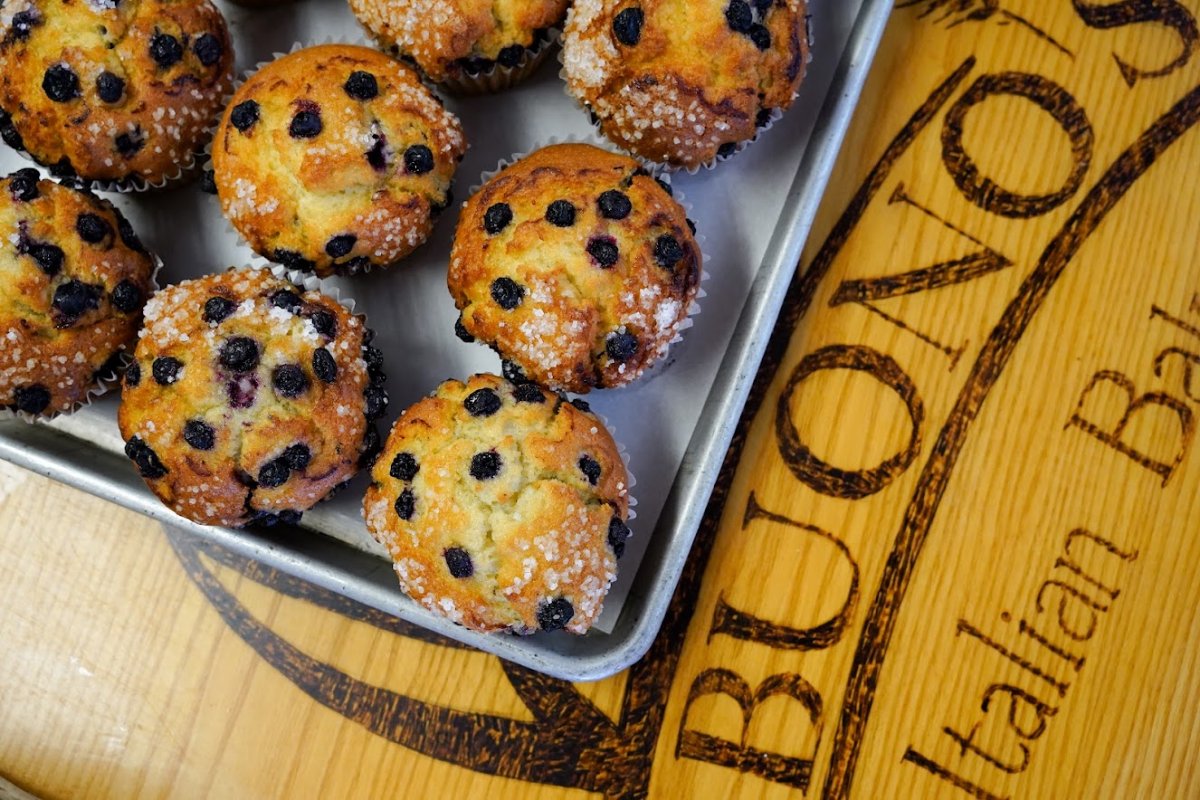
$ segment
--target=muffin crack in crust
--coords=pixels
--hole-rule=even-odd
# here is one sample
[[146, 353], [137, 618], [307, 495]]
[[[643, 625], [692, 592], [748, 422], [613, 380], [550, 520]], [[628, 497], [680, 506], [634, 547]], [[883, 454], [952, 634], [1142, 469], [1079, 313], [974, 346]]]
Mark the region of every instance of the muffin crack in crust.
[[594, 416], [531, 384], [515, 385], [493, 375], [476, 375], [465, 383], [450, 381], [406, 411], [394, 427], [363, 503], [368, 529], [388, 550], [403, 589], [429, 609], [476, 630], [524, 633], [562, 628], [584, 634], [599, 614], [625, 539], [613, 545], [608, 532], [615, 527], [624, 531], [628, 507], [628, 476], [613, 439]]
[[123, 393], [119, 422], [128, 454], [156, 494], [177, 513], [204, 524], [242, 525], [254, 521], [292, 521], [351, 477], [371, 444], [373, 420], [387, 407], [380, 361], [361, 319], [318, 291], [306, 291], [263, 271], [243, 269], [183, 283], [158, 293], [146, 306], [146, 321]]
[[223, 17], [208, 0], [62, 4], [46, 0], [11, 0], [0, 12], [0, 133], [6, 141], [62, 174], [74, 174], [93, 180], [125, 180], [135, 175], [153, 183], [169, 176], [198, 151], [231, 83], [233, 49]]
[[259, 254], [292, 268], [316, 271], [320, 275], [353, 273], [374, 265], [388, 265], [404, 257], [426, 240], [440, 212], [449, 205], [454, 172], [467, 147], [461, 124], [419, 80], [412, 70], [371, 49], [344, 45], [328, 45], [302, 49], [263, 67], [238, 89], [224, 115], [213, 148], [214, 183], [223, 211], [233, 226]]
[[606, 137], [649, 160], [693, 168], [712, 163], [719, 156], [728, 156], [756, 135], [757, 130], [793, 103], [809, 56], [807, 5], [805, 0], [778, 0], [754, 3], [737, 0], [577, 0], [569, 14], [563, 38], [563, 63], [569, 91], [592, 113]]
[[[533, 380], [557, 390], [578, 392], [630, 383], [664, 355], [682, 327], [698, 291], [702, 257], [685, 212], [664, 187], [632, 159], [587, 145], [555, 145], [538, 151], [492, 177], [467, 203], [460, 217], [451, 254], [448, 282], [465, 333], [491, 346]], [[572, 207], [571, 214], [562, 214], [562, 202]]]

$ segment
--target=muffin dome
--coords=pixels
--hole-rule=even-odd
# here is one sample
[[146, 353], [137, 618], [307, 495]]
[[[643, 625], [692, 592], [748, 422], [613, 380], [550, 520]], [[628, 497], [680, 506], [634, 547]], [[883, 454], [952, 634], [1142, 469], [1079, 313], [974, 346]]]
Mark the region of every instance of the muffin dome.
[[536, 49], [546, 52], [542, 45], [548, 40], [549, 29], [560, 26], [566, 13], [567, 0], [418, 0], [400, 3], [389, 0], [350, 0], [350, 8], [366, 28], [386, 50], [416, 64], [432, 81], [449, 84], [457, 90], [470, 90], [470, 80], [496, 67], [510, 70], [523, 65]]
[[224, 18], [209, 0], [145, 0], [122, 3], [110, 0], [68, 3], [51, 0], [8, 0], [0, 14], [0, 130], [9, 145], [22, 149], [60, 175], [75, 174], [90, 180], [134, 181], [138, 186], [174, 177], [205, 144], [207, 134], [230, 87], [234, 55]]
[[364, 501], [364, 511], [370, 533], [389, 550], [403, 590], [427, 608], [473, 630], [523, 633], [561, 629], [584, 634], [598, 617], [628, 535], [628, 475], [613, 440], [597, 417], [532, 384], [513, 384], [493, 375], [476, 375], [465, 383], [450, 380], [404, 413], [391, 432]]
[[809, 58], [806, 0], [576, 0], [564, 31], [562, 54], [569, 91], [592, 112], [605, 136], [630, 151], [652, 161], [690, 168], [712, 163], [717, 157], [731, 155], [776, 113], [791, 106]]
[[427, 239], [438, 214], [450, 204], [453, 174], [467, 147], [461, 124], [407, 67], [372, 49], [343, 45], [328, 45], [303, 49], [266, 65], [238, 89], [222, 118], [212, 152], [215, 186], [225, 215], [256, 252], [291, 268], [313, 271], [322, 276], [352, 273], [374, 265], [388, 265], [407, 255]]
[[39, 178], [37, 171], [29, 167], [0, 181], [0, 371], [0, 408], [47, 416], [72, 410], [96, 386], [98, 373], [115, 375], [114, 356], [133, 343], [141, 322], [143, 302], [151, 294], [154, 264], [122, 215], [107, 201]]
[[301, 288], [261, 270], [241, 269], [178, 284], [159, 292], [147, 304], [135, 360], [127, 372], [118, 419], [126, 453], [154, 493], [175, 512], [201, 524], [241, 525], [254, 521], [298, 521], [301, 514], [347, 480], [378, 450], [378, 439], [371, 422], [386, 410], [380, 353], [372, 347], [363, 320], [326, 295]]
[[479, 338], [518, 367], [528, 378], [553, 389], [580, 393], [629, 383], [664, 354], [679, 331], [696, 296], [701, 272], [701, 256], [685, 211], [671, 196], [668, 186], [657, 181], [630, 158], [587, 145], [567, 144], [546, 147], [499, 172], [470, 198], [461, 213], [451, 254], [448, 287], [461, 314], [459, 336]]

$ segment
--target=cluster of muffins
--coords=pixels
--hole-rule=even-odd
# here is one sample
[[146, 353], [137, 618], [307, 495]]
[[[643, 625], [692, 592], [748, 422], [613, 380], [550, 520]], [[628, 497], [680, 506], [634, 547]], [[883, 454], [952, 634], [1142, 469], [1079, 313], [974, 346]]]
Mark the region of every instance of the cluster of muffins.
[[650, 162], [693, 170], [734, 155], [793, 104], [811, 54], [807, 0], [575, 0], [569, 4], [564, 0], [420, 0], [400, 4], [383, 0], [349, 0], [352, 11], [381, 48], [418, 68], [430, 80], [454, 92], [471, 93], [504, 89], [528, 77], [549, 52], [548, 43], [561, 28], [563, 75], [569, 92], [589, 113], [602, 134], [622, 148]]
[[[291, 524], [362, 470], [371, 470], [363, 508], [368, 532], [387, 549], [404, 592], [430, 610], [477, 631], [586, 633], [598, 618], [630, 535], [630, 475], [611, 433], [585, 402], [564, 396], [626, 386], [663, 359], [695, 308], [703, 265], [695, 227], [659, 169], [709, 167], [740, 149], [793, 102], [809, 56], [805, 0], [452, 0], [446, 3], [349, 0], [351, 9], [382, 50], [338, 44], [302, 48], [262, 66], [233, 90], [233, 45], [225, 21], [209, 0], [62, 3], [9, 0], [0, 11], [0, 138], [64, 180], [51, 183], [31, 167], [0, 180], [0, 337], [0, 406], [27, 419], [70, 413], [124, 374], [118, 421], [127, 457], [152, 491], [175, 513], [204, 525]], [[565, 83], [605, 136], [632, 156], [585, 144], [550, 145], [503, 165], [462, 206], [449, 256], [447, 286], [457, 309], [456, 336], [491, 347], [503, 360], [503, 374], [448, 381], [401, 414], [384, 443], [375, 425], [389, 406], [382, 359], [363, 316], [320, 289], [318, 280], [397, 264], [424, 243], [453, 199], [453, 181], [468, 144], [462, 125], [429, 85], [467, 94], [507, 88], [530, 76], [561, 33]], [[157, 189], [189, 172], [207, 144], [210, 158], [201, 181], [241, 240], [276, 267], [232, 269], [155, 291], [155, 261], [117, 208], [91, 191]]]
[[505, 360], [505, 378], [478, 374], [465, 383], [449, 381], [400, 416], [373, 471], [363, 510], [369, 532], [388, 549], [404, 591], [426, 607], [476, 631], [587, 631], [599, 615], [628, 537], [629, 475], [610, 433], [583, 401], [567, 402], [561, 393], [627, 385], [662, 356], [682, 325], [699, 289], [701, 258], [690, 220], [669, 189], [631, 158], [581, 143], [545, 147], [491, 176], [463, 206], [452, 249], [447, 283], [461, 313], [455, 330], [462, 339], [485, 341]]

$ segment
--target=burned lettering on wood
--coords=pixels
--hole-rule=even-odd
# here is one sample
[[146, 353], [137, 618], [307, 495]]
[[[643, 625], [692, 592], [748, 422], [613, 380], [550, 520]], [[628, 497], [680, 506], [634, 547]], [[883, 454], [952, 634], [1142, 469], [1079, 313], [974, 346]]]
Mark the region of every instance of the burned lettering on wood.
[[[1094, 375], [1081, 394], [1076, 410], [1065, 426], [1078, 428], [1162, 478], [1162, 484], [1166, 485], [1189, 449], [1195, 428], [1192, 410], [1182, 401], [1164, 392], [1139, 393], [1133, 381], [1121, 373], [1113, 370], [1102, 370]], [[1125, 434], [1130, 422], [1137, 416], [1153, 408], [1163, 409], [1173, 414], [1178, 424], [1178, 444], [1170, 453], [1149, 453], [1125, 440]], [[1084, 415], [1082, 407], [1100, 385], [1117, 386], [1127, 398], [1117, 419], [1103, 425]]]
[[[1200, 364], [1200, 352], [1177, 347], [1167, 347], [1157, 355], [1152, 363], [1155, 377], [1164, 378], [1165, 364], [1174, 357], [1182, 363], [1183, 371], [1183, 378], [1182, 382], [1184, 395], [1194, 402], [1200, 403], [1200, 396], [1193, 391], [1192, 384], [1194, 368]], [[1157, 306], [1151, 306], [1151, 319], [1159, 319], [1176, 328], [1195, 340], [1192, 346], [1200, 350], [1200, 327], [1177, 317]], [[1200, 295], [1196, 295], [1189, 310], [1200, 315]]]
[[[818, 492], [847, 499], [858, 499], [879, 492], [907, 469], [920, 452], [924, 405], [912, 380], [892, 357], [867, 346], [833, 345], [809, 354], [795, 368], [777, 403], [776, 436], [778, 449], [788, 467], [798, 479]], [[911, 435], [905, 447], [874, 468], [857, 470], [842, 469], [822, 460], [800, 439], [793, 422], [791, 404], [792, 397], [807, 378], [824, 370], [848, 370], [864, 372], [895, 393], [904, 403], [911, 421]]]
[[899, 274], [869, 279], [848, 279], [842, 282], [831, 297], [829, 304], [832, 308], [845, 303], [863, 303], [913, 294], [965, 283], [1012, 266], [1012, 261], [918, 202], [908, 195], [903, 184], [898, 184], [889, 200], [889, 204], [903, 203], [936, 220], [944, 226], [979, 246], [980, 250], [960, 258]]
[[904, 184], [899, 183], [889, 199], [889, 205], [902, 203], [935, 220], [943, 226], [978, 246], [980, 250], [959, 258], [900, 274], [868, 279], [847, 279], [838, 286], [829, 302], [831, 308], [847, 303], [855, 303], [944, 353], [949, 359], [949, 369], [952, 371], [965, 351], [966, 344], [953, 348], [918, 330], [909, 324], [879, 309], [874, 302], [963, 284], [1009, 268], [1013, 265], [1012, 261], [931, 209], [913, 199], [906, 191]]
[[1015, 23], [1068, 57], [1074, 59], [1074, 53], [1044, 29], [1023, 16], [1000, 6], [1000, 0], [899, 0], [895, 6], [899, 9], [918, 7], [922, 9], [918, 17], [930, 17], [936, 22], [952, 28], [968, 23], [979, 23], [994, 19], [1004, 23]]
[[1154, 23], [1166, 26], [1174, 31], [1179, 39], [1180, 51], [1174, 60], [1159, 68], [1142, 69], [1126, 61], [1114, 52], [1113, 57], [1126, 84], [1131, 88], [1141, 79], [1165, 77], [1186, 66], [1200, 43], [1200, 33], [1194, 15], [1177, 0], [1126, 0], [1099, 2], [1092, 0], [1071, 0], [1074, 8], [1085, 25], [1098, 29], [1114, 29], [1137, 24]]
[[[1195, 432], [1195, 413], [1187, 401], [1200, 402], [1193, 394], [1191, 385], [1193, 365], [1200, 364], [1200, 354], [1177, 346], [1169, 346], [1157, 353], [1152, 362], [1153, 373], [1157, 378], [1166, 379], [1165, 364], [1176, 357], [1183, 364], [1182, 398], [1161, 389], [1140, 394], [1134, 381], [1121, 371], [1109, 369], [1096, 372], [1080, 394], [1075, 411], [1066, 423], [1065, 428], [1077, 428], [1160, 477], [1164, 486], [1170, 481], [1175, 471], [1189, 452]], [[1165, 451], [1159, 443], [1133, 441], [1128, 432], [1131, 421], [1156, 413], [1168, 417], [1175, 427], [1172, 447]], [[1115, 387], [1124, 395], [1117, 408], [1119, 415], [1114, 419], [1110, 410], [1104, 419], [1097, 419], [1098, 409], [1084, 409], [1091, 399], [1102, 391], [1102, 387]], [[1151, 320], [1159, 320], [1200, 343], [1200, 328], [1153, 304], [1150, 316]]]
[[[1079, 676], [1088, 661], [1078, 648], [1095, 637], [1101, 614], [1109, 613], [1112, 607], [1089, 596], [1090, 586], [1103, 586], [1100, 575], [1106, 571], [1120, 578], [1139, 555], [1136, 550], [1121, 549], [1111, 540], [1085, 528], [1077, 528], [1066, 534], [1048, 577], [1042, 581], [1033, 599], [1034, 617], [1038, 617], [1039, 625], [1022, 616], [1017, 622], [1016, 636], [1010, 631], [1015, 615], [1005, 610], [998, 617], [1010, 628], [997, 633], [985, 633], [964, 619], [958, 621], [955, 635], [968, 634], [964, 642], [976, 642], [1022, 670], [1023, 676], [1036, 679], [1024, 687], [1008, 681], [993, 681], [983, 690], [979, 708], [984, 716], [970, 718], [966, 734], [948, 724], [939, 731], [954, 744], [955, 764], [923, 754], [910, 744], [902, 761], [916, 765], [965, 792], [972, 793], [972, 787], [991, 797], [985, 787], [990, 779], [1001, 777], [990, 770], [1006, 775], [1020, 774], [1030, 767], [1036, 741], [1042, 737], [1068, 697], [1071, 685], [1062, 675]], [[1047, 588], [1052, 588], [1087, 610], [1092, 620], [1085, 634], [1074, 627], [1060, 604], [1056, 615], [1044, 600]], [[1092, 544], [1091, 549], [1072, 551], [1079, 539]], [[1111, 601], [1119, 595], [1119, 590], [1113, 587], [1105, 590]], [[994, 704], [1008, 712], [1002, 716], [992, 714]], [[1045, 696], [1046, 687], [1055, 690], [1053, 695]], [[987, 748], [980, 744], [979, 737], [988, 742]], [[1007, 702], [1000, 707], [997, 699], [1002, 698]], [[1087, 585], [1077, 584], [1080, 577]]]
[[859, 567], [845, 543], [834, 535], [816, 526], [794, 520], [766, 510], [759, 505], [755, 494], [751, 491], [743, 519], [743, 531], [754, 521], [762, 520], [788, 526], [831, 543], [851, 570], [851, 579], [842, 605], [832, 617], [814, 626], [806, 628], [796, 628], [768, 621], [734, 607], [725, 600], [724, 594], [720, 595], [709, 627], [708, 641], [717, 635], [726, 635], [742, 640], [755, 642], [779, 649], [804, 651], [826, 649], [842, 639], [857, 605], [859, 594]]
[[[942, 157], [947, 170], [966, 199], [984, 210], [1004, 217], [1029, 218], [1043, 215], [1059, 207], [1073, 197], [1081, 187], [1091, 163], [1094, 145], [1094, 133], [1085, 111], [1066, 90], [1050, 79], [1030, 73], [1008, 72], [981, 76], [947, 112], [942, 130]], [[990, 178], [984, 176], [965, 148], [963, 137], [965, 119], [970, 111], [991, 98], [1005, 95], [1027, 99], [1046, 112], [1069, 137], [1072, 157], [1071, 170], [1063, 186], [1054, 192], [1040, 195], [1028, 195], [1002, 187]]]
[[[813, 759], [785, 756], [748, 745], [747, 737], [754, 712], [763, 702], [773, 696], [785, 695], [801, 703], [818, 733], [822, 711], [822, 702], [819, 692], [800, 675], [789, 673], [768, 676], [755, 691], [737, 673], [724, 669], [710, 669], [702, 672], [692, 683], [684, 709], [675, 750], [675, 758], [689, 758], [736, 769], [805, 791], [810, 783]], [[715, 694], [723, 695], [733, 699], [742, 711], [742, 726], [737, 743], [688, 728], [688, 713], [694, 702], [702, 697]]]

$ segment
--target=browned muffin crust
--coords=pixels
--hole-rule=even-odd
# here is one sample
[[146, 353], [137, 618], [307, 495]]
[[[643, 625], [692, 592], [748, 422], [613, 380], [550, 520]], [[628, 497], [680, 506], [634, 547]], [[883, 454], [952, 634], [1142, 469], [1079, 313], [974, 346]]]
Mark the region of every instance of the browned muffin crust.
[[474, 75], [487, 70], [497, 63], [502, 67], [514, 67], [525, 52], [545, 41], [548, 30], [561, 26], [568, 4], [567, 0], [415, 0], [399, 3], [388, 0], [350, 0], [350, 8], [366, 28], [385, 49], [414, 63], [433, 81], [441, 83]]
[[388, 265], [404, 257], [426, 240], [439, 213], [450, 203], [453, 175], [467, 147], [461, 124], [420, 81], [414, 71], [372, 49], [345, 45], [327, 45], [302, 49], [265, 66], [238, 89], [222, 118], [212, 152], [216, 187], [224, 214], [255, 251], [294, 269], [314, 270], [320, 275], [353, 273], [374, 265]]
[[805, 73], [809, 52], [806, 0], [577, 0], [572, 7], [563, 36], [563, 61], [569, 91], [594, 114], [604, 135], [628, 150], [652, 161], [690, 168], [710, 164], [720, 155], [730, 155], [771, 119], [773, 113], [790, 107]]
[[403, 590], [425, 607], [473, 630], [524, 632], [563, 629], [582, 635], [596, 621], [628, 537], [628, 475], [613, 439], [597, 417], [532, 384], [515, 385], [493, 375], [476, 375], [466, 382], [449, 381], [407, 410], [397, 422], [372, 473], [373, 482], [364, 499], [364, 513], [370, 533], [388, 549]]
[[51, 0], [9, 0], [0, 11], [0, 129], [9, 145], [27, 150], [35, 160], [53, 167], [56, 174], [75, 174], [91, 180], [141, 180], [152, 184], [173, 176], [204, 146], [208, 132], [231, 85], [234, 54], [225, 20], [209, 0], [82, 0], [73, 4]]
[[151, 489], [171, 510], [198, 523], [236, 526], [255, 521], [297, 521], [300, 515], [354, 475], [362, 460], [371, 458], [379, 443], [372, 421], [383, 413], [387, 403], [379, 352], [370, 346], [364, 320], [319, 291], [306, 291], [263, 270], [239, 269], [168, 287], [149, 300], [133, 366], [127, 371], [118, 420], [126, 452]]
[[103, 199], [38, 178], [37, 171], [29, 167], [0, 181], [0, 407], [45, 416], [72, 410], [96, 386], [98, 373], [113, 374], [114, 356], [133, 343], [141, 322], [143, 302], [151, 294], [154, 264], [119, 211]]
[[546, 147], [501, 171], [468, 200], [460, 217], [451, 254], [447, 285], [461, 314], [461, 327], [518, 366], [528, 378], [557, 390], [580, 392], [628, 384], [664, 354], [679, 331], [696, 296], [701, 272], [701, 255], [685, 211], [655, 179], [630, 158], [587, 145], [569, 144]]

